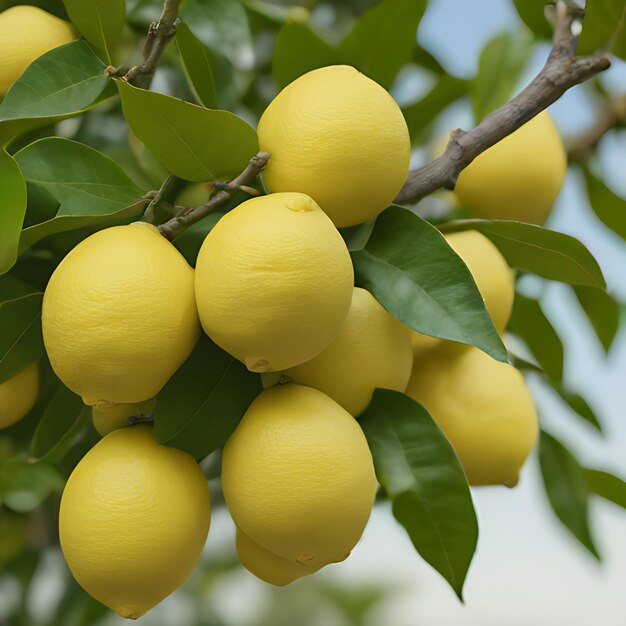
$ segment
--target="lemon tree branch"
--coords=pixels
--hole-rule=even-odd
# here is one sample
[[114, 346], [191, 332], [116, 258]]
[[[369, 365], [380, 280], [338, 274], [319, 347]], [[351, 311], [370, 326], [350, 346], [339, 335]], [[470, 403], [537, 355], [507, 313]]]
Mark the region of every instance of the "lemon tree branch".
[[570, 7], [562, 0], [557, 0], [555, 7], [556, 18], [553, 45], [544, 66], [527, 87], [511, 100], [485, 118], [473, 129], [468, 132], [458, 129], [452, 133], [443, 155], [424, 166], [410, 172], [406, 182], [395, 201], [399, 203], [416, 202], [440, 188], [453, 189], [460, 172], [484, 151], [515, 131], [562, 96], [568, 89], [589, 79], [610, 66], [609, 57], [603, 56], [575, 57], [582, 10]]

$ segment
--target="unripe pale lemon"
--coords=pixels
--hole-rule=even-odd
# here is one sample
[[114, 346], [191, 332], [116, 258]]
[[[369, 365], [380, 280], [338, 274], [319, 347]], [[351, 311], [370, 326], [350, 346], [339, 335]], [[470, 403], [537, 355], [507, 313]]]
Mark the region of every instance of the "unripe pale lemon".
[[353, 285], [352, 263], [344, 241], [330, 220], [310, 197], [297, 193], [279, 193], [251, 199], [226, 214], [208, 234], [199, 252], [196, 268], [196, 294], [200, 318], [205, 331], [214, 342], [245, 364], [250, 371], [260, 372], [282, 370], [308, 360], [320, 353], [335, 338], [349, 310]]
[[129, 426], [129, 419], [134, 416], [147, 416], [153, 414], [156, 406], [156, 397], [139, 403], [122, 404], [118, 404], [111, 406], [92, 406], [92, 417], [94, 428], [102, 437], [115, 430]]
[[510, 365], [496, 361], [475, 347], [447, 344], [430, 352], [416, 363], [406, 393], [426, 408], [445, 434], [457, 453], [471, 485], [486, 485], [503, 484], [512, 488], [518, 481], [519, 471], [536, 441], [538, 430], [537, 417], [532, 397], [520, 372]]
[[110, 406], [114, 404], [143, 402], [155, 396], [188, 356], [197, 340], [200, 330], [195, 302], [193, 270], [172, 244], [159, 234], [154, 226], [141, 222], [110, 228], [98, 232], [84, 240], [69, 253], [53, 273], [45, 292], [42, 313], [44, 342], [53, 369], [66, 386], [81, 396], [87, 405]]
[[313, 387], [325, 393], [354, 416], [360, 415], [368, 405], [376, 387], [404, 391], [409, 379], [413, 362], [410, 329], [397, 320], [380, 305], [371, 293], [364, 289], [354, 288], [351, 307], [336, 339], [318, 356], [309, 361], [283, 372], [297, 383]]
[[236, 536], [236, 544], [237, 552], [240, 562], [247, 570], [258, 578], [268, 583], [278, 586], [284, 586], [302, 577], [315, 573], [319, 568], [308, 566], [285, 558], [267, 550], [246, 536], [241, 530], [237, 529]]
[[549, 114], [543, 111], [520, 128], [477, 157], [459, 176], [454, 192], [462, 204], [469, 208], [477, 217], [520, 221], [542, 225], [547, 218], [564, 181], [567, 167], [567, 159], [561, 138]]
[[[478, 231], [464, 231], [445, 235], [447, 242], [461, 258], [469, 269], [480, 292], [485, 302], [486, 307], [499, 333], [503, 333], [510, 319], [514, 297], [514, 277], [513, 272], [498, 249], [488, 238]], [[421, 354], [440, 344], [441, 340], [414, 331], [412, 340], [416, 358]]]
[[391, 203], [400, 190], [408, 175], [410, 156], [410, 142], [408, 130], [401, 110], [385, 89], [350, 66], [338, 65], [314, 70], [300, 77], [282, 90], [270, 104], [260, 119], [258, 133], [261, 149], [270, 153], [271, 157], [263, 175], [267, 188], [274, 192], [299, 191], [312, 197], [331, 218], [337, 227], [350, 226], [373, 219]]
[[190, 575], [201, 554], [210, 524], [210, 503], [208, 485], [196, 461], [185, 452], [157, 444], [149, 426], [142, 425], [116, 430], [105, 437], [88, 452], [71, 474], [62, 496], [59, 518], [60, 543], [67, 563], [78, 583], [92, 596], [125, 618], [137, 619], [179, 587]]
[[4, 95], [32, 62], [40, 56], [52, 49], [70, 42], [76, 38], [76, 34], [71, 24], [35, 6], [19, 5], [10, 8], [0, 13], [0, 32], [2, 36], [0, 40], [0, 96]]
[[20, 372], [0, 385], [0, 429], [8, 427], [22, 419], [33, 407], [36, 402], [39, 390], [39, 368], [37, 362], [33, 362]]
[[318, 568], [329, 563], [344, 560], [358, 541], [368, 520], [375, 497], [376, 483], [372, 458], [365, 436], [355, 419], [326, 395], [315, 389], [294, 384], [275, 386], [262, 392], [252, 404], [223, 450], [222, 483], [225, 499], [234, 522], [253, 542], [291, 562]]

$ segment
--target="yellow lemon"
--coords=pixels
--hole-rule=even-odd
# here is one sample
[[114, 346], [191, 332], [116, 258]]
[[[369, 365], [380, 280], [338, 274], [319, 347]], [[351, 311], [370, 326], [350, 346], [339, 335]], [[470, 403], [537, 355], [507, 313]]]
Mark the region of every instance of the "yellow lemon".
[[154, 397], [188, 356], [197, 340], [200, 330], [194, 296], [193, 271], [179, 252], [151, 224], [139, 222], [128, 225], [109, 228], [98, 232], [84, 240], [69, 253], [54, 272], [45, 291], [42, 313], [44, 342], [53, 369], [66, 386], [83, 398], [85, 404], [105, 407], [120, 403], [138, 403]]
[[76, 39], [76, 35], [71, 24], [35, 6], [23, 5], [18, 5], [5, 10], [0, 15], [0, 31], [2, 35], [0, 42], [0, 96], [4, 95], [32, 62], [40, 56], [52, 49]]
[[115, 430], [129, 426], [129, 418], [139, 416], [148, 416], [153, 414], [156, 406], [156, 398], [152, 398], [144, 402], [124, 404], [118, 404], [111, 406], [92, 406], [92, 418], [94, 427], [102, 437]]
[[[499, 333], [503, 333], [510, 319], [515, 292], [513, 272], [502, 255], [494, 244], [482, 234], [476, 231], [465, 231], [446, 235], [447, 242], [461, 258], [469, 269], [480, 292], [485, 302], [486, 307]], [[421, 354], [440, 344], [442, 340], [413, 332], [413, 347], [417, 358]]]
[[410, 336], [411, 331], [387, 312], [366, 289], [354, 288], [351, 307], [337, 337], [324, 351], [309, 361], [283, 372], [297, 383], [313, 387], [328, 395], [355, 417], [363, 412], [371, 400], [375, 387], [404, 391], [409, 379], [413, 362]]
[[269, 551], [253, 541], [237, 528], [236, 537], [236, 544], [237, 552], [240, 562], [247, 570], [258, 578], [268, 583], [278, 586], [284, 586], [302, 577], [315, 573], [319, 568], [306, 566], [296, 561], [292, 561]]
[[224, 448], [222, 470], [222, 485], [227, 505], [236, 526], [252, 540], [267, 550], [292, 562], [318, 568], [329, 563], [344, 560], [358, 541], [368, 520], [375, 497], [376, 483], [372, 458], [364, 434], [355, 419], [326, 395], [315, 389], [294, 384], [275, 386], [262, 392], [252, 404]]
[[39, 370], [37, 362], [33, 362], [19, 373], [3, 383], [0, 383], [0, 429], [8, 427], [22, 419], [34, 406], [36, 402], [39, 390]]
[[544, 111], [479, 156], [460, 174], [455, 189], [458, 199], [478, 217], [521, 221], [540, 225], [545, 222], [564, 181], [567, 167], [567, 159], [561, 138], [548, 112]]
[[512, 487], [518, 482], [519, 471], [537, 439], [538, 428], [537, 417], [532, 397], [520, 372], [509, 364], [500, 363], [473, 347], [447, 344], [428, 353], [414, 368], [406, 393], [426, 408], [443, 431], [456, 451], [465, 470], [469, 483], [473, 485], [503, 484]]
[[87, 453], [71, 474], [62, 496], [59, 518], [60, 543], [67, 563], [78, 583], [92, 596], [125, 618], [138, 618], [179, 587], [190, 575], [203, 549], [210, 523], [210, 503], [208, 485], [196, 461], [185, 452], [157, 444], [150, 427], [143, 425], [117, 430], [106, 436]]
[[270, 104], [260, 119], [258, 133], [261, 149], [272, 155], [263, 175], [267, 188], [274, 192], [297, 191], [311, 195], [338, 227], [354, 225], [374, 218], [391, 203], [400, 190], [408, 175], [410, 156], [410, 142], [408, 130], [401, 111], [387, 91], [352, 67], [340, 65], [321, 68], [305, 74], [284, 88]]
[[320, 353], [336, 336], [349, 310], [353, 285], [353, 269], [346, 245], [330, 220], [312, 199], [305, 195], [296, 193], [279, 193], [251, 199], [225, 215], [208, 234], [198, 255], [196, 270], [196, 294], [201, 322], [206, 332], [214, 342], [246, 365], [249, 370], [259, 372], [282, 370], [308, 360]]

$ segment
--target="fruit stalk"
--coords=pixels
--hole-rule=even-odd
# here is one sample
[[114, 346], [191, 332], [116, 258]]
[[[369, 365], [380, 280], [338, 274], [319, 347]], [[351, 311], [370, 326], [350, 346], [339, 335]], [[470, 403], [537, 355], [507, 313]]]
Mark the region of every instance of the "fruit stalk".
[[441, 188], [453, 189], [460, 172], [483, 152], [519, 128], [561, 97], [568, 89], [589, 79], [610, 66], [610, 60], [606, 55], [581, 57], [575, 56], [578, 39], [578, 23], [581, 17], [580, 9], [571, 8], [562, 0], [557, 0], [555, 8], [556, 12], [553, 46], [544, 66], [527, 87], [511, 100], [485, 118], [473, 129], [467, 132], [460, 129], [453, 132], [443, 155], [426, 165], [411, 172], [395, 201], [399, 203], [416, 202]]

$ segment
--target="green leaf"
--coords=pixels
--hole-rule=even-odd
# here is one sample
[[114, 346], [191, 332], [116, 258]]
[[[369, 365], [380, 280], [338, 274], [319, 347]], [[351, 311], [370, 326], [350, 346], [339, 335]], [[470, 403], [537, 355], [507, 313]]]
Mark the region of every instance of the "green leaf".
[[606, 499], [621, 507], [626, 509], [626, 482], [616, 476], [604, 471], [592, 469], [585, 469], [584, 474], [590, 489], [593, 493]]
[[30, 455], [36, 459], [45, 459], [56, 461], [63, 457], [86, 422], [91, 419], [91, 407], [86, 407], [81, 398], [60, 384], [45, 410], [37, 426], [31, 442]]
[[33, 293], [34, 293], [38, 290], [21, 280], [11, 274], [6, 274], [0, 277], [0, 306], [10, 300], [14, 300]]
[[26, 204], [27, 198], [25, 181], [15, 160], [4, 150], [0, 149], [0, 211], [0, 275], [6, 273], [15, 263], [18, 252], [19, 239], [26, 210]]
[[39, 507], [50, 494], [63, 488], [65, 482], [56, 468], [52, 464], [40, 462], [31, 463], [21, 458], [13, 458], [0, 464], [0, 501], [6, 506], [17, 513], [27, 513]]
[[507, 353], [488, 313], [470, 272], [436, 228], [407, 209], [392, 205], [379, 216], [365, 248], [352, 253], [357, 285], [368, 289], [387, 310], [404, 324], [421, 333], [475, 346], [501, 361], [507, 362]]
[[32, 143], [16, 154], [16, 159], [30, 187], [41, 189], [52, 196], [60, 205], [55, 217], [29, 227], [22, 232], [19, 251], [24, 251], [41, 239], [50, 235], [96, 224], [106, 224], [113, 218], [139, 216], [148, 202], [142, 198], [143, 193], [114, 161], [91, 147], [67, 139], [50, 137]]
[[626, 200], [622, 198], [613, 192], [599, 179], [594, 176], [587, 170], [585, 170], [585, 176], [586, 186], [590, 204], [597, 217], [609, 228], [623, 239], [626, 240]]
[[198, 101], [208, 108], [217, 109], [218, 105], [213, 70], [213, 54], [192, 32], [186, 23], [182, 22], [177, 26], [176, 41], [185, 73]]
[[607, 50], [611, 48], [620, 28], [622, 27], [626, 8], [623, 0], [587, 0], [585, 4], [585, 14], [582, 25], [582, 30], [578, 42], [577, 53], [581, 55], [589, 55], [598, 50]]
[[43, 354], [44, 348], [41, 330], [41, 306], [43, 297], [42, 293], [37, 292], [0, 302], [0, 383], [4, 382], [17, 374]]
[[540, 437], [539, 456], [542, 476], [548, 499], [556, 515], [565, 526], [592, 555], [598, 559], [600, 557], [590, 533], [588, 515], [588, 501], [589, 489], [583, 469], [565, 446], [542, 430]]
[[475, 118], [477, 122], [509, 100], [526, 65], [533, 47], [533, 37], [525, 33], [502, 33], [489, 41], [480, 53], [478, 72], [471, 85], [471, 98]]
[[461, 600], [464, 581], [477, 544], [478, 526], [470, 492], [463, 469], [452, 447], [433, 419], [423, 407], [404, 394], [389, 390], [377, 389], [369, 406], [359, 420], [371, 449], [378, 479], [391, 499], [393, 514], [407, 531], [417, 551], [430, 564], [446, 579]]
[[340, 233], [344, 239], [349, 250], [354, 251], [362, 250], [366, 245], [373, 231], [377, 219], [372, 219], [370, 221], [350, 227], [341, 228]]
[[411, 60], [416, 44], [417, 29], [427, 4], [426, 0], [385, 0], [369, 10], [356, 21], [351, 31], [340, 44], [339, 51], [342, 61], [353, 66], [387, 89], [391, 87], [399, 70]]
[[279, 87], [282, 88], [300, 76], [312, 70], [338, 63], [338, 53], [306, 24], [294, 22], [287, 22], [281, 27], [276, 38], [272, 59], [272, 73]]
[[260, 377], [250, 372], [238, 361], [220, 349], [203, 334], [192, 353], [159, 394], [155, 418], [154, 433], [159, 442], [185, 450], [200, 461], [216, 449], [221, 448], [235, 429], [251, 402], [262, 390]]
[[605, 350], [608, 352], [617, 333], [619, 326], [619, 303], [610, 295], [605, 291], [598, 289], [586, 287], [575, 287], [574, 291], [597, 336]]
[[564, 359], [564, 351], [562, 343], [552, 325], [543, 312], [538, 301], [516, 293], [513, 310], [509, 326], [511, 331], [524, 340], [533, 355], [544, 371], [551, 380], [558, 383], [562, 380]]
[[466, 230], [476, 230], [484, 234], [496, 245], [511, 267], [530, 272], [549, 279], [576, 285], [605, 288], [606, 284], [600, 267], [595, 259], [584, 245], [574, 237], [531, 224], [502, 220], [467, 219], [454, 221], [440, 226], [440, 230], [447, 232]]
[[15, 83], [5, 97], [0, 107], [0, 142], [7, 142], [20, 133], [76, 115], [112, 96], [114, 92], [107, 89], [112, 83], [111, 79], [104, 74], [104, 65], [85, 41], [79, 40], [57, 48], [36, 59]]
[[194, 182], [211, 181], [232, 176], [243, 170], [252, 156], [258, 151], [258, 140], [255, 131], [243, 120], [230, 112], [218, 110], [209, 110], [172, 97], [140, 89], [121, 81], [117, 81], [122, 100], [124, 114], [133, 132], [160, 161], [175, 175]]
[[598, 431], [602, 433], [602, 427], [595, 414], [583, 396], [577, 393], [566, 390], [562, 385], [556, 383], [552, 385], [555, 390], [567, 405], [577, 414], [585, 420]]
[[512, 0], [521, 19], [539, 39], [551, 39], [553, 32], [552, 26], [550, 25], [545, 16], [545, 5], [550, 4], [547, 0]]
[[71, 20], [88, 42], [104, 55], [104, 60], [111, 64], [112, 52], [117, 42], [125, 22], [126, 8], [124, 0], [63, 0], [66, 9]]

